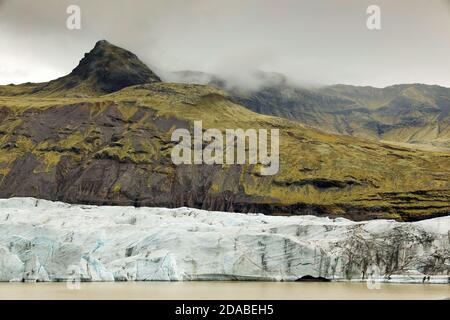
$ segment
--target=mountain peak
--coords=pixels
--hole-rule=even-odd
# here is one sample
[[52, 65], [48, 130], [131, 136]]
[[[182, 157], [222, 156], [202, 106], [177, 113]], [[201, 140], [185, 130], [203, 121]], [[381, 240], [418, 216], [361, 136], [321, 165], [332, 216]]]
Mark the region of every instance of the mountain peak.
[[96, 41], [98, 42], [95, 44], [95, 47], [99, 46], [103, 46], [105, 45], [107, 46], [112, 44], [110, 43], [106, 40], [103, 39], [103, 40]]
[[102, 52], [106, 53], [108, 52], [112, 54], [119, 54], [122, 52], [127, 52], [132, 54], [131, 52], [122, 48], [112, 44], [106, 40], [100, 40], [95, 43], [95, 44], [91, 51], [87, 53], [85, 53], [85, 57], [91, 54], [99, 53]]
[[70, 74], [44, 84], [35, 88], [32, 93], [41, 95], [64, 96], [92, 96], [106, 94], [121, 90], [126, 87], [141, 84], [157, 82], [161, 82], [161, 79], [140, 60], [136, 55], [129, 51], [114, 45], [105, 40], [101, 40], [96, 43], [94, 47], [90, 52], [86, 53], [77, 66]]
[[102, 92], [108, 93], [116, 91], [128, 86], [146, 83], [159, 82], [162, 80], [142, 62], [136, 55], [129, 51], [114, 45], [105, 40], [102, 40], [97, 42], [92, 50], [88, 53], [86, 53], [84, 57], [70, 75], [78, 77], [83, 81], [88, 80]]

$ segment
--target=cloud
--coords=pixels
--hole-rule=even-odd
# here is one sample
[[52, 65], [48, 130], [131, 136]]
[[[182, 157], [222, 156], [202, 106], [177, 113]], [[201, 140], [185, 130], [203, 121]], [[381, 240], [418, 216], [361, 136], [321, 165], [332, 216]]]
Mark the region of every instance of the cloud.
[[[217, 74], [236, 84], [251, 87], [255, 85], [254, 73], [260, 70], [283, 73], [296, 83], [342, 83], [380, 86], [408, 82], [434, 83], [450, 86], [448, 74], [450, 67], [450, 19], [448, 14], [449, 0], [433, 0], [426, 2], [419, 0], [378, 0], [382, 15], [382, 31], [369, 31], [366, 27], [366, 8], [373, 2], [368, 0], [318, 0], [312, 1], [282, 0], [133, 0], [124, 5], [122, 0], [42, 0], [38, 1], [18, 0], [0, 1], [0, 64], [28, 70], [28, 74], [6, 75], [0, 71], [0, 82], [45, 81], [70, 72], [85, 53], [91, 49], [97, 40], [104, 39], [133, 51], [163, 77], [176, 70], [194, 70]], [[80, 5], [82, 12], [82, 29], [70, 31], [66, 27], [66, 7], [71, 4]]]

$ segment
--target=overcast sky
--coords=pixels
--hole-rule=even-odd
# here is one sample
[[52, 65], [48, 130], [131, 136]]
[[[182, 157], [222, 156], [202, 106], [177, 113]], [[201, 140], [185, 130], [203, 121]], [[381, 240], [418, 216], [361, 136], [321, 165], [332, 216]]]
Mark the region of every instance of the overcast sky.
[[[47, 81], [69, 73], [87, 51], [91, 49], [97, 40], [104, 39], [132, 51], [161, 75], [178, 70], [197, 70], [218, 74], [237, 82], [246, 82], [254, 71], [259, 70], [280, 72], [300, 83], [311, 84], [328, 84], [341, 83], [361, 85], [384, 86], [401, 83], [419, 83], [438, 84], [450, 87], [450, 0], [444, 0], [253, 0], [134, 0], [124, 1], [102, 0], [71, 1], [61, 0], [0, 0], [0, 84]], [[66, 25], [66, 9], [71, 3], [81, 6], [82, 30], [67, 30]], [[366, 26], [366, 8], [373, 3], [381, 7], [381, 30], [369, 31]]]

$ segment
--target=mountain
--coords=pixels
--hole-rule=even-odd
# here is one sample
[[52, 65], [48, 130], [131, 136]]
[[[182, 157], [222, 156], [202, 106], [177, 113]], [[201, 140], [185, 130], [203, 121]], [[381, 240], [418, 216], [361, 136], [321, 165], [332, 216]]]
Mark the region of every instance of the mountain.
[[397, 85], [384, 88], [360, 87], [345, 85], [337, 85], [318, 88], [302, 88], [285, 81], [267, 84], [255, 91], [232, 90], [231, 92], [237, 102], [259, 113], [278, 116], [299, 121], [303, 123], [331, 132], [350, 135], [358, 137], [440, 148], [450, 148], [450, 88], [420, 84]]
[[406, 143], [428, 145], [444, 148], [450, 148], [450, 88], [420, 84], [411, 84], [409, 85], [397, 85], [380, 89], [368, 87], [334, 86], [325, 89], [325, 94], [332, 94], [353, 101], [355, 106], [346, 116], [347, 122], [353, 126], [349, 128], [336, 126], [337, 132], [348, 133], [362, 137], [368, 137]]
[[90, 52], [86, 54], [79, 64], [70, 74], [55, 80], [46, 83], [38, 84], [27, 84], [19, 86], [7, 86], [10, 88], [4, 88], [0, 93], [4, 95], [11, 92], [14, 94], [26, 94], [44, 97], [46, 96], [73, 97], [93, 96], [117, 91], [123, 88], [134, 85], [161, 81], [161, 79], [154, 73], [142, 62], [138, 58], [135, 54], [102, 40], [97, 42], [95, 46]]
[[[294, 215], [309, 214], [346, 217], [357, 220], [387, 218], [408, 221], [450, 214], [450, 153], [446, 151], [425, 151], [384, 142], [328, 133], [288, 119], [256, 113], [238, 103], [236, 97], [214, 86], [159, 82], [158, 77], [125, 51], [102, 41], [82, 60], [70, 75], [47, 83], [0, 87], [0, 197], [31, 197], [85, 204], [179, 207], [186, 206], [212, 210]], [[175, 128], [191, 129], [195, 120], [203, 120], [203, 128], [232, 129], [241, 128], [280, 129], [280, 172], [273, 176], [261, 176], [259, 165], [174, 165], [170, 156], [172, 148], [171, 134]], [[147, 74], [139, 82], [147, 78], [148, 83], [132, 85], [110, 92], [128, 83], [115, 79], [134, 79], [135, 74]], [[68, 78], [77, 80], [78, 85], [69, 88], [63, 85]], [[112, 53], [108, 60], [124, 63], [113, 66], [99, 51]], [[108, 69], [108, 77], [101, 76], [106, 65]], [[335, 108], [333, 100], [327, 106]], [[343, 102], [347, 98], [333, 98]]]

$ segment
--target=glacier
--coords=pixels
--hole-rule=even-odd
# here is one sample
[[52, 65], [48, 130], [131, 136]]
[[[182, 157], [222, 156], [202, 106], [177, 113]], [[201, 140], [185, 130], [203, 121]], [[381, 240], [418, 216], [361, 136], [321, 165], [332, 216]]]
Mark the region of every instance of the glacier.
[[356, 222], [345, 219], [310, 216], [273, 216], [207, 211], [183, 207], [174, 209], [163, 208], [75, 205], [31, 198], [0, 199], [0, 281], [160, 281], [227, 280], [290, 281], [310, 279], [340, 281], [361, 281], [450, 283], [450, 216], [408, 223], [391, 220], [376, 220]]

